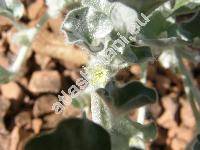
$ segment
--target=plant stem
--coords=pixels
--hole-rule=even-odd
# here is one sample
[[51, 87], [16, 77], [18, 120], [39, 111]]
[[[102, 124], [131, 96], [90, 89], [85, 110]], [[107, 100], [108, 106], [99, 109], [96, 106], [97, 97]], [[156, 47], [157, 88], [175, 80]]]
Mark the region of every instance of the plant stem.
[[177, 57], [179, 65], [179, 69], [180, 71], [184, 76], [183, 75], [183, 80], [185, 85], [184, 88], [185, 86], [185, 91], [187, 95], [189, 98], [190, 102], [193, 112], [195, 119], [196, 119], [197, 127], [198, 132], [200, 133], [200, 114], [196, 106], [194, 99], [196, 99], [199, 103], [200, 105], [200, 94], [198, 90], [194, 84], [192, 80], [192, 78], [191, 74], [185, 67], [183, 63], [181, 55], [178, 51], [179, 51], [179, 48], [176, 48], [175, 51], [175, 53]]
[[[138, 37], [137, 38], [137, 42], [139, 46], [148, 46], [161, 52], [165, 50], [172, 50], [176, 47], [179, 46], [184, 48], [179, 49], [179, 50], [185, 58], [189, 59], [195, 63], [199, 63], [200, 62], [200, 58], [199, 53], [198, 51], [192, 51], [188, 46], [192, 44], [188, 42], [177, 38], [175, 37], [168, 38], [156, 39], [149, 39]], [[162, 49], [160, 48], [161, 46], [162, 48]]]
[[179, 48], [176, 48], [175, 52], [178, 60], [180, 72], [184, 75], [184, 82], [186, 86], [187, 89], [192, 93], [194, 97], [199, 103], [200, 105], [200, 95], [199, 91], [196, 86], [195, 86], [193, 82], [191, 73], [186, 69], [183, 63], [181, 53], [179, 53]]
[[[19, 72], [20, 69], [23, 64], [26, 60], [27, 59], [27, 55], [29, 52], [31, 45], [32, 41], [31, 41], [27, 44], [29, 45], [23, 46], [22, 45], [19, 51], [19, 54], [18, 54], [16, 59], [14, 63], [10, 66], [9, 71], [15, 74], [15, 73]], [[40, 19], [35, 28], [36, 28], [36, 34], [35, 34], [33, 39], [32, 39], [33, 41], [36, 35], [44, 24], [48, 19], [49, 17], [47, 13], [45, 13]]]
[[[144, 124], [145, 117], [146, 115], [146, 107], [144, 106], [142, 107], [140, 107], [138, 111], [137, 122], [141, 124]], [[142, 63], [144, 64], [141, 64], [142, 73], [141, 77], [140, 81], [141, 79], [141, 82], [145, 84], [146, 83], [147, 69], [147, 63]], [[138, 137], [142, 139], [144, 138], [144, 136], [142, 132], [138, 134]], [[144, 147], [145, 147], [145, 144], [144, 143], [140, 143], [141, 145], [139, 146]]]
[[106, 105], [102, 102], [101, 98], [98, 96], [96, 92], [92, 92], [91, 95], [91, 105], [92, 119], [94, 122], [100, 125], [106, 129], [110, 129], [111, 127], [111, 114], [110, 114], [108, 109]]
[[175, 37], [168, 38], [158, 39], [147, 39], [138, 37], [137, 42], [140, 46], [148, 46], [160, 49], [161, 46], [163, 50], [164, 49], [174, 49], [175, 46], [181, 46], [189, 44], [187, 41], [184, 41]]
[[[144, 106], [142, 107], [140, 107], [138, 111], [138, 115], [137, 122], [141, 124], [144, 124], [146, 109], [146, 107]], [[141, 82], [145, 84], [146, 82], [147, 68], [147, 63], [143, 63], [141, 66], [142, 72], [141, 78]]]
[[17, 73], [20, 69], [24, 61], [25, 61], [26, 55], [28, 51], [29, 47], [25, 46], [22, 46], [19, 51], [19, 54], [18, 54], [16, 59], [14, 63], [12, 64], [8, 70], [13, 73]]

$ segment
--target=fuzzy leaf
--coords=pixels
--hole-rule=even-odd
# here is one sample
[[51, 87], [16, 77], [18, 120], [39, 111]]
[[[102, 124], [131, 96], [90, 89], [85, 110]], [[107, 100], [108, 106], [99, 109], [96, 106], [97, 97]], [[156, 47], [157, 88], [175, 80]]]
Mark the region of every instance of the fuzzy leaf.
[[158, 12], [154, 12], [152, 16], [148, 19], [150, 19], [150, 23], [149, 21], [146, 26], [142, 27], [141, 28], [141, 34], [147, 38], [156, 38], [163, 32], [167, 31], [167, 30], [170, 25], [170, 24], [162, 14], [161, 12], [157, 11]]
[[[130, 121], [130, 120], [123, 116], [119, 116], [119, 114], [113, 121], [113, 125], [111, 129], [110, 128], [110, 132], [112, 143], [113, 149], [120, 150], [121, 150], [125, 147], [129, 147], [127, 146], [130, 144], [132, 145], [136, 145], [138, 144], [137, 141], [138, 140], [143, 143], [147, 141], [151, 141], [155, 139], [157, 134], [157, 129], [154, 123], [150, 123], [146, 125], [143, 125], [139, 123]], [[144, 139], [139, 139], [138, 134], [142, 134], [141, 133], [144, 135]], [[130, 143], [128, 144], [128, 142], [132, 142]]]
[[143, 125], [139, 123], [135, 122], [132, 123], [134, 127], [138, 130], [143, 133], [144, 137], [144, 140], [147, 141], [151, 140], [151, 141], [156, 139], [157, 133], [157, 129], [155, 123], [150, 123], [146, 125]]
[[0, 0], [0, 8], [3, 9], [7, 9], [7, 8], [5, 0]]
[[200, 30], [198, 29], [200, 25], [200, 20], [199, 22], [200, 18], [200, 13], [198, 13], [198, 14], [191, 22], [187, 23], [183, 23], [181, 24], [179, 29], [180, 29], [181, 34], [182, 34], [190, 40], [192, 41], [195, 37], [200, 37]]
[[89, 31], [87, 27], [86, 21], [86, 17], [89, 10], [89, 8], [87, 7], [83, 7], [81, 8], [75, 9], [69, 12], [65, 19], [61, 29], [66, 33], [68, 40], [68, 42], [73, 43], [81, 42], [85, 41], [89, 43], [91, 42], [91, 40], [89, 36]]
[[141, 83], [137, 81], [134, 81], [119, 87], [120, 86], [117, 86], [115, 81], [114, 80], [110, 80], [112, 81], [108, 82], [105, 88], [101, 88], [96, 91], [99, 95], [106, 103], [109, 107], [113, 113], [121, 113], [129, 111], [131, 109], [140, 107], [147, 104], [151, 104], [155, 102], [157, 99], [157, 94], [155, 90], [146, 87]]
[[68, 42], [74, 44], [80, 44], [85, 46], [92, 51], [97, 51], [101, 50], [105, 47], [104, 46], [100, 40], [106, 36], [111, 32], [113, 28], [110, 19], [104, 14], [100, 12], [95, 11], [93, 8], [86, 7], [82, 7], [71, 11], [66, 17], [62, 26], [62, 29], [67, 36], [68, 38]]
[[87, 15], [87, 24], [89, 31], [89, 32], [93, 39], [103, 38], [107, 35], [112, 31], [113, 27], [111, 20], [104, 14], [100, 12], [96, 11], [93, 10], [95, 9], [89, 9], [89, 11]]
[[12, 76], [12, 73], [11, 73], [0, 66], [0, 84], [9, 82]]
[[190, 2], [192, 3], [188, 3], [188, 4], [181, 7], [175, 10], [172, 15], [179, 15], [190, 14], [196, 12], [200, 9], [200, 2], [198, 3]]
[[93, 7], [94, 9], [98, 9], [97, 10], [106, 14], [109, 15], [112, 7], [112, 3], [111, 3], [107, 0], [82, 0], [82, 5], [88, 7]]
[[111, 13], [111, 18], [113, 25], [115, 29], [115, 30], [128, 33], [134, 33], [135, 29], [135, 24], [138, 17], [137, 12], [133, 9], [129, 7], [127, 7], [127, 6], [117, 2], [118, 3], [114, 3]]
[[111, 150], [110, 136], [109, 135], [103, 128], [96, 124], [88, 120], [80, 119], [76, 118], [78, 119], [69, 119], [65, 120], [59, 124], [56, 130], [47, 134], [42, 134], [39, 136], [34, 138], [27, 143], [24, 150], [67, 150], [65, 149], [74, 150]]
[[165, 2], [169, 0], [110, 0], [108, 1], [116, 2], [120, 2], [132, 8], [138, 10], [136, 11], [141, 12], [147, 14], [151, 13], [153, 10]]
[[72, 105], [75, 107], [79, 108], [84, 109], [84, 107], [90, 106], [90, 103], [91, 99], [90, 95], [86, 94], [82, 94], [78, 96], [77, 97], [72, 99]]
[[[199, 4], [200, 2], [199, 0], [176, 0], [175, 3], [174, 10], [176, 10], [182, 7], [183, 6], [185, 6], [190, 3], [197, 3]], [[193, 5], [190, 4], [190, 7], [192, 8], [196, 7], [192, 4]]]
[[131, 52], [133, 52], [135, 54], [136, 58], [137, 58], [135, 63], [141, 63], [145, 61], [150, 60], [152, 57], [153, 59], [153, 56], [151, 52], [151, 49], [150, 48], [145, 46], [141, 47], [136, 47], [132, 46], [131, 48]]

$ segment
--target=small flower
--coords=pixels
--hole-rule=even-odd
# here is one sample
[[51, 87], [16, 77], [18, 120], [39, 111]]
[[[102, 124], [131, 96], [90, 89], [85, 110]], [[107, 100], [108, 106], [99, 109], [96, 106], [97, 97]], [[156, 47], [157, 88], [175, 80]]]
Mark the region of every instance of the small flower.
[[88, 66], [84, 68], [86, 73], [87, 73], [87, 76], [89, 84], [89, 88], [92, 88], [92, 90], [96, 90], [95, 89], [104, 87], [107, 82], [109, 79], [110, 72], [107, 66], [98, 61], [98, 58], [94, 57], [97, 59], [93, 59], [90, 61]]

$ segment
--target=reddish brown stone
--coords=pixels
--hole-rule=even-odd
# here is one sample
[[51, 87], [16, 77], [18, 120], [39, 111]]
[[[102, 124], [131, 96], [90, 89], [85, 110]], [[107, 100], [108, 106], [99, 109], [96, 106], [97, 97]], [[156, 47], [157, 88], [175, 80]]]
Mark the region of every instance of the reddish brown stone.
[[43, 123], [41, 119], [37, 118], [36, 118], [32, 120], [32, 127], [35, 134], [39, 134]]
[[58, 93], [60, 91], [61, 87], [61, 78], [60, 74], [56, 71], [38, 71], [34, 72], [31, 78], [29, 85], [29, 90], [34, 93], [36, 94], [40, 93], [44, 93], [49, 92]]
[[36, 101], [33, 108], [33, 115], [36, 117], [42, 116], [43, 115], [48, 114], [53, 112], [52, 107], [53, 103], [57, 102], [58, 98], [52, 95], [44, 95], [46, 96], [42, 96], [37, 99], [36, 100]]
[[19, 100], [21, 100], [23, 96], [23, 92], [19, 85], [17, 83], [13, 82], [8, 82], [10, 83], [4, 84], [2, 85], [1, 88], [2, 93], [3, 97], [10, 99]]
[[31, 127], [31, 116], [30, 112], [27, 112], [23, 111], [25, 112], [20, 112], [15, 118], [15, 124], [19, 127], [25, 127], [26, 129], [30, 129]]

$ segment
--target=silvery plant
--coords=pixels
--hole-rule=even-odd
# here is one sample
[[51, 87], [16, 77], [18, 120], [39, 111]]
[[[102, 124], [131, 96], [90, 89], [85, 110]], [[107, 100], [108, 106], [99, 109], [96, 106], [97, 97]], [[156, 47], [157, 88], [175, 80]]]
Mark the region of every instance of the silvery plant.
[[[21, 46], [20, 52], [12, 66], [7, 69], [0, 67], [0, 81], [4, 83], [15, 79], [19, 71], [20, 67], [26, 60], [26, 56], [30, 48], [31, 42], [43, 24], [50, 18], [55, 18], [65, 6], [73, 6], [71, 11], [67, 15], [63, 22], [61, 29], [68, 43], [78, 45], [89, 54], [89, 61], [80, 73], [83, 78], [80, 78], [73, 87], [68, 90], [68, 94], [62, 91], [62, 95], [58, 95], [58, 102], [52, 108], [58, 113], [63, 109], [67, 109], [69, 102], [83, 110], [83, 119], [69, 119], [62, 121], [54, 131], [46, 133], [34, 138], [27, 143], [25, 147], [26, 150], [42, 150], [46, 149], [51, 150], [80, 150], [116, 150], [145, 149], [145, 143], [154, 140], [157, 134], [156, 125], [152, 122], [144, 124], [146, 105], [155, 103], [158, 98], [157, 91], [146, 86], [146, 72], [148, 63], [158, 58], [163, 67], [172, 69], [176, 72], [182, 75], [186, 93], [192, 108], [196, 121], [196, 133], [193, 141], [188, 145], [188, 149], [192, 149], [196, 150], [200, 149], [200, 96], [199, 89], [194, 85], [191, 73], [187, 69], [183, 63], [183, 59], [187, 59], [195, 64], [200, 63], [200, 56], [198, 50], [200, 47], [200, 1], [198, 0], [84, 0], [80, 1], [72, 0], [45, 0], [48, 7], [47, 11], [34, 28], [28, 29], [17, 21], [23, 14], [23, 5], [18, 1], [13, 0], [5, 1], [1, 0], [0, 14], [8, 17], [19, 30], [12, 40]], [[125, 84], [121, 84], [115, 79], [115, 75], [122, 69], [126, 68], [134, 64], [140, 64], [142, 69], [141, 81], [131, 81]], [[138, 119], [134, 122], [129, 119], [128, 114], [132, 109], [138, 109]], [[188, 16], [183, 19], [179, 20], [180, 16]], [[92, 120], [88, 120], [91, 111]]]

